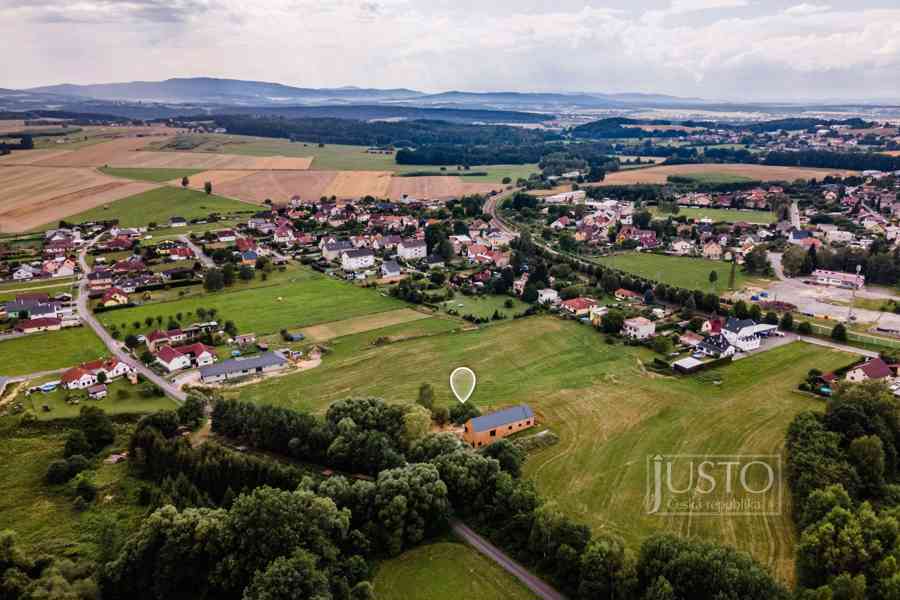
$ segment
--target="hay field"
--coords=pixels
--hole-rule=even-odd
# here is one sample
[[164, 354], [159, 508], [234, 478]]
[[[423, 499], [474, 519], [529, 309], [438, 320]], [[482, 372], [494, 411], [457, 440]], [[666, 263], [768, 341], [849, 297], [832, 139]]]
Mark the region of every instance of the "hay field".
[[339, 199], [355, 199], [370, 195], [377, 198], [386, 198], [391, 185], [392, 173], [375, 171], [341, 171], [336, 173], [326, 189], [324, 195], [329, 197], [334, 196]]
[[0, 189], [4, 190], [0, 208], [0, 232], [24, 232], [100, 205], [143, 192], [159, 186], [148, 182], [131, 182], [106, 176], [92, 169], [66, 169], [19, 166], [0, 168]]
[[11, 133], [21, 131], [25, 128], [24, 120], [0, 120], [0, 134]]
[[623, 171], [608, 174], [603, 182], [586, 185], [603, 186], [644, 184], [666, 184], [668, 176], [713, 175], [739, 177], [762, 181], [793, 181], [799, 179], [820, 179], [828, 175], [848, 176], [855, 172], [837, 169], [825, 169], [739, 164], [689, 164], [685, 165], [668, 165]]
[[[96, 167], [107, 166], [125, 154], [141, 149], [152, 143], [154, 138], [146, 137], [124, 137], [83, 147], [75, 150], [71, 150], [33, 163], [39, 166], [54, 167]], [[17, 155], [26, 155], [28, 151], [21, 153], [12, 153], [13, 158]]]
[[424, 319], [432, 318], [432, 316], [409, 308], [400, 309], [333, 322], [325, 323], [306, 328], [303, 332], [307, 339], [316, 342], [320, 342], [347, 335], [360, 333]]
[[495, 183], [474, 183], [466, 182], [463, 178], [451, 176], [424, 176], [422, 177], [394, 177], [390, 184], [389, 195], [390, 199], [396, 201], [402, 199], [404, 194], [417, 199], [439, 199], [455, 197], [468, 194], [481, 194], [496, 190], [502, 192], [504, 185]]
[[[189, 176], [189, 183], [188, 188], [196, 190], [204, 190], [204, 186], [207, 181], [212, 183], [214, 191], [219, 190], [221, 186], [231, 183], [254, 174], [256, 172], [241, 170], [210, 170], [199, 172]], [[170, 185], [181, 186], [181, 177], [167, 182]]]
[[142, 151], [121, 153], [107, 161], [110, 167], [129, 168], [176, 168], [222, 170], [307, 170], [312, 162], [311, 158], [275, 156], [262, 157], [184, 152], [165, 152]]
[[65, 150], [43, 149], [37, 149], [26, 151], [17, 151], [5, 156], [0, 157], [0, 165], [30, 165], [42, 161], [66, 156], [71, 153]]
[[[317, 201], [324, 195], [330, 183], [334, 180], [336, 173], [332, 171], [260, 171], [238, 179], [230, 181], [218, 187], [214, 184], [213, 192], [221, 196], [262, 204], [267, 198], [277, 203], [285, 203], [295, 195], [307, 201]], [[202, 173], [193, 178], [202, 184]]]

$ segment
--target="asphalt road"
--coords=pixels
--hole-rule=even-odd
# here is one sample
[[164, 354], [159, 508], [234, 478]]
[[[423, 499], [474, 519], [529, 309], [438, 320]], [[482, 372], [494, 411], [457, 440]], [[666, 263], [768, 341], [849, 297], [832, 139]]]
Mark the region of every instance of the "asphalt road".
[[491, 559], [516, 578], [537, 596], [544, 600], [565, 600], [564, 596], [542, 580], [531, 573], [499, 549], [479, 535], [460, 521], [451, 521], [451, 528], [456, 535], [479, 552]]
[[113, 355], [133, 368], [144, 377], [158, 386], [169, 396], [179, 403], [186, 401], [187, 394], [178, 387], [151, 370], [142, 363], [134, 359], [106, 330], [98, 321], [88, 306], [89, 295], [87, 275], [91, 270], [86, 261], [86, 253], [89, 246], [96, 242], [96, 238], [79, 252], [78, 258], [83, 274], [79, 286], [79, 293], [77, 301], [78, 313], [82, 320], [87, 326], [91, 327]]
[[196, 257], [205, 268], [211, 268], [215, 267], [214, 261], [207, 255], [203, 252], [201, 248], [191, 241], [190, 237], [186, 235], [183, 235], [178, 238], [189, 247], [194, 252]]

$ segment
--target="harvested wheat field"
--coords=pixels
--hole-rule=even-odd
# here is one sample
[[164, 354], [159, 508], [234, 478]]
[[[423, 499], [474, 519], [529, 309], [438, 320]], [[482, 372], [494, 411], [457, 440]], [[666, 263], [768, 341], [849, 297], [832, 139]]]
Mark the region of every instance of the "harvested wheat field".
[[109, 167], [126, 168], [171, 168], [256, 171], [261, 170], [307, 170], [312, 162], [312, 158], [275, 156], [257, 157], [251, 156], [182, 152], [167, 152], [141, 151], [120, 154], [108, 161]]
[[0, 165], [31, 165], [43, 161], [66, 156], [72, 152], [65, 150], [41, 149], [36, 150], [17, 151], [5, 156], [0, 157]]
[[[203, 190], [206, 182], [212, 183], [214, 190], [218, 190], [225, 185], [257, 173], [256, 171], [238, 170], [210, 170], [197, 173], [189, 177], [189, 189]], [[181, 186], [181, 178], [167, 182], [171, 185]]]
[[[230, 198], [261, 204], [268, 199], [276, 203], [286, 203], [295, 195], [306, 201], [317, 201], [325, 195], [325, 191], [336, 176], [335, 171], [260, 171], [212, 188], [215, 194]], [[201, 182], [202, 175], [197, 175], [191, 178]]]
[[471, 194], [484, 194], [495, 190], [502, 191], [504, 185], [497, 183], [474, 183], [466, 182], [462, 177], [449, 176], [398, 177], [393, 178], [389, 192], [390, 199], [396, 201], [400, 200], [405, 196], [417, 199], [438, 199], [451, 198]]
[[3, 198], [0, 202], [0, 232], [23, 232], [109, 202], [137, 194], [159, 186], [152, 183], [126, 181], [106, 176], [92, 169], [66, 169], [23, 166], [0, 167], [0, 189], [4, 189]]
[[[147, 146], [155, 140], [151, 137], [123, 137], [54, 155], [32, 163], [43, 167], [99, 167], [109, 165], [114, 161], [127, 153], [131, 153]], [[25, 153], [13, 153], [13, 157], [18, 154], [24, 158], [27, 153], [39, 151], [29, 151]]]
[[693, 176], [706, 177], [720, 175], [724, 177], [746, 178], [747, 180], [770, 181], [793, 181], [799, 179], [820, 179], [828, 175], [848, 176], [856, 172], [846, 170], [738, 164], [688, 164], [686, 165], [668, 165], [623, 171], [608, 174], [602, 183], [588, 184], [592, 186], [602, 186], [644, 184], [666, 184], [668, 176]]
[[377, 198], [387, 198], [393, 174], [389, 172], [369, 171], [339, 171], [326, 189], [323, 195], [340, 199], [355, 199], [370, 196]]

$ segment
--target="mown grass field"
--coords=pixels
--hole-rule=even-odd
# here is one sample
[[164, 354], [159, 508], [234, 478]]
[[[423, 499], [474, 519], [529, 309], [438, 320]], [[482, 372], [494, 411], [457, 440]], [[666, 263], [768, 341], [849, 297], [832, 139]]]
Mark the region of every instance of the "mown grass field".
[[253, 205], [192, 190], [172, 187], [161, 187], [74, 215], [66, 220], [75, 223], [98, 220], [118, 219], [121, 226], [145, 226], [152, 222], [164, 226], [172, 216], [179, 216], [189, 219], [205, 217], [212, 213], [226, 214], [239, 212], [250, 214], [258, 209]]
[[[22, 543], [36, 552], [45, 552], [50, 554], [94, 558], [98, 551], [98, 535], [101, 524], [106, 520], [114, 522], [126, 536], [137, 524], [145, 509], [136, 505], [137, 481], [128, 476], [127, 463], [116, 465], [99, 465], [94, 474], [94, 480], [99, 489], [98, 498], [110, 498], [101, 504], [99, 500], [82, 513], [73, 508], [74, 492], [69, 484], [54, 486], [46, 485], [44, 478], [49, 463], [61, 457], [67, 433], [65, 429], [29, 429], [18, 427], [18, 418], [0, 416], [0, 479], [3, 483], [3, 492], [0, 496], [0, 530], [12, 529]], [[118, 427], [115, 448], [123, 449], [127, 447], [128, 427]]]
[[279, 332], [282, 328], [298, 328], [407, 307], [405, 303], [369, 289], [364, 289], [320, 274], [310, 274], [310, 276], [272, 286], [241, 289], [240, 284], [219, 292], [102, 313], [97, 317], [105, 326], [126, 324], [130, 326], [135, 321], [143, 322], [148, 317], [162, 316], [165, 324], [169, 316], [195, 314], [198, 308], [217, 309], [217, 321], [234, 321], [240, 332], [262, 335]]
[[53, 280], [48, 281], [28, 282], [18, 282], [0, 285], [0, 302], [7, 302], [15, 299], [16, 295], [35, 293], [45, 293], [51, 296], [51, 297], [61, 293], [73, 293], [73, 280], [69, 278], [58, 280], [54, 283]]
[[[510, 320], [514, 315], [522, 313], [529, 308], [528, 304], [516, 298], [511, 298], [507, 296], [497, 296], [493, 295], [481, 296], [466, 296], [458, 294], [451, 300], [441, 303], [442, 308], [446, 311], [451, 310], [455, 311], [461, 316], [470, 314], [478, 317], [490, 319], [496, 311]], [[504, 305], [508, 299], [512, 302], [512, 308], [508, 308]]]
[[[599, 262], [627, 273], [631, 273], [663, 283], [693, 290], [697, 289], [706, 292], [720, 292], [727, 289], [731, 271], [731, 263], [720, 261], [712, 261], [700, 258], [671, 256], [647, 253], [629, 252], [599, 258]], [[737, 266], [735, 276], [735, 288], [740, 289], [748, 280]], [[712, 270], [717, 273], [718, 279], [715, 285], [710, 284], [709, 277]]]
[[100, 339], [87, 327], [76, 327], [53, 332], [48, 332], [23, 336], [7, 340], [0, 341], [0, 376], [14, 376], [75, 366], [83, 362], [106, 356], [107, 350]]
[[854, 362], [851, 355], [797, 343], [739, 361], [720, 371], [720, 386], [701, 376], [674, 379], [649, 373], [640, 364], [654, 356], [649, 350], [608, 344], [593, 328], [550, 317], [535, 317], [502, 323], [475, 331], [458, 331], [378, 346], [370, 344], [377, 332], [337, 339], [320, 368], [231, 391], [228, 396], [320, 412], [335, 400], [352, 396], [379, 396], [395, 402], [413, 402], [421, 382], [433, 384], [438, 402], [454, 403], [447, 381], [451, 371], [460, 365], [473, 368], [479, 381], [471, 400], [483, 410], [525, 402], [534, 408], [541, 423], [560, 435], [561, 443], [529, 457], [525, 470], [542, 492], [568, 514], [590, 524], [595, 532], [608, 531], [623, 536], [634, 550], [651, 533], [663, 530], [715, 540], [749, 550], [786, 580], [791, 580], [795, 540], [788, 506], [780, 517], [684, 518], [648, 517], [643, 510], [646, 458], [655, 453], [735, 454], [740, 453], [768, 454], [781, 452], [786, 428], [797, 412], [823, 407], [819, 401], [793, 391], [811, 367], [826, 371]]
[[535, 598], [525, 587], [495, 563], [468, 546], [452, 542], [439, 542], [418, 547], [390, 560], [381, 563], [373, 582], [377, 598], [381, 600], [456, 600], [467, 599], [490, 600], [521, 600]]
[[[690, 208], [680, 207], [678, 216], [685, 216], [691, 219], [697, 220], [708, 218], [715, 222], [735, 223], [740, 222], [744, 222], [756, 224], [768, 224], [776, 222], [776, 214], [771, 211], [747, 210], [704, 208]], [[667, 213], [661, 213], [654, 208], [651, 211], [654, 216], [658, 218], [665, 218], [670, 215]]]
[[754, 181], [751, 177], [747, 177], [728, 173], [699, 173], [690, 175], [678, 176], [682, 179], [686, 179], [697, 184], [720, 184], [743, 183]]
[[203, 171], [202, 169], [180, 169], [158, 168], [122, 168], [106, 167], [99, 170], [108, 175], [124, 178], [142, 181], [148, 181], [162, 183], [185, 177], [190, 177]]

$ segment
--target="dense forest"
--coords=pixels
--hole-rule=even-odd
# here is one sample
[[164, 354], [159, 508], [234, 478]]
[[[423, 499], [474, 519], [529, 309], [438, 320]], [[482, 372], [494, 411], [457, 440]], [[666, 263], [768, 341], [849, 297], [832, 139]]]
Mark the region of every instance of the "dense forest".
[[220, 115], [213, 118], [218, 126], [227, 128], [230, 133], [266, 137], [288, 138], [306, 142], [319, 143], [377, 146], [416, 147], [429, 144], [474, 145], [531, 145], [559, 139], [558, 134], [509, 126], [493, 125], [472, 125], [433, 120], [420, 120], [393, 122], [370, 122], [358, 120], [330, 118], [305, 118], [293, 119], [263, 116], [259, 117], [243, 115]]
[[624, 125], [669, 125], [668, 121], [647, 121], [631, 119], [623, 117], [618, 117], [598, 120], [575, 127], [571, 131], [572, 137], [586, 139], [644, 138], [675, 137], [681, 136], [684, 132], [661, 129], [657, 130], [647, 130], [637, 127], [628, 127]]

